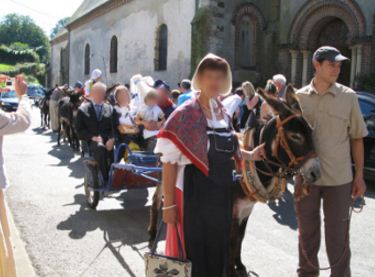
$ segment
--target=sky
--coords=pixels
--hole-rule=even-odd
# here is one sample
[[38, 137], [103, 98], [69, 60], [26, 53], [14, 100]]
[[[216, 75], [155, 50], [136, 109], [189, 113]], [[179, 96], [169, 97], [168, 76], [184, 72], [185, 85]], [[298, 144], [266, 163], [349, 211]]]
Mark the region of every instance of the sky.
[[35, 22], [38, 25], [46, 32], [44, 33], [49, 36], [52, 29], [55, 26], [59, 19], [69, 16], [71, 16], [82, 2], [82, 0], [0, 0], [0, 20], [5, 15], [12, 13], [17, 13], [23, 15], [27, 15], [31, 17]]

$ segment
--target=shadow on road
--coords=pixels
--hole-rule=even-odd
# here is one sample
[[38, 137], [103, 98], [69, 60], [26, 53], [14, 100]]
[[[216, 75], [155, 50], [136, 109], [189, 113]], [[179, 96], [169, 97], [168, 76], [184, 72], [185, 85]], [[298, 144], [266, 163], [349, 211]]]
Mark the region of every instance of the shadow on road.
[[89, 232], [99, 229], [103, 231], [104, 246], [99, 252], [90, 264], [94, 263], [95, 261], [106, 248], [110, 250], [123, 268], [127, 271], [130, 276], [136, 276], [132, 271], [129, 265], [121, 254], [120, 249], [126, 245], [130, 246], [140, 254], [139, 249], [135, 249], [134, 245], [141, 243], [147, 242], [149, 238], [147, 233], [149, 214], [149, 207], [145, 206], [148, 196], [148, 189], [141, 189], [126, 191], [114, 197], [108, 196], [105, 198], [113, 198], [119, 200], [123, 200], [123, 205], [127, 209], [113, 210], [100, 210], [100, 202], [97, 210], [93, 210], [87, 207], [85, 194], [76, 194], [72, 203], [65, 204], [64, 206], [68, 206], [75, 205], [79, 207], [75, 213], [70, 215], [67, 219], [61, 222], [57, 226], [58, 230], [70, 231], [69, 237], [76, 240], [81, 239]]
[[49, 150], [48, 154], [55, 157], [59, 159], [61, 161], [56, 165], [50, 165], [53, 166], [61, 166], [66, 167], [71, 170], [70, 177], [78, 178], [79, 179], [83, 179], [85, 173], [82, 158], [76, 159], [75, 161], [71, 161], [78, 156], [73, 151], [70, 146], [66, 145], [62, 145], [60, 146], [54, 145], [50, 151]]
[[271, 202], [268, 205], [270, 209], [272, 209], [275, 213], [273, 216], [274, 218], [279, 224], [289, 226], [291, 229], [296, 230], [298, 226], [297, 223], [296, 216], [294, 208], [294, 201], [293, 194], [287, 189], [284, 194], [279, 200]]
[[33, 132], [38, 135], [42, 135], [50, 138], [50, 141], [48, 142], [56, 142], [57, 144], [57, 134], [52, 132], [52, 130], [51, 129], [47, 129], [43, 127], [37, 127], [32, 129]]
[[[89, 232], [96, 230], [98, 228], [106, 232], [110, 241], [114, 241], [121, 242], [125, 245], [131, 245], [141, 243], [148, 240], [148, 236], [147, 232], [149, 213], [149, 208], [139, 203], [135, 206], [130, 207], [127, 204], [127, 209], [115, 210], [93, 210], [87, 207], [86, 202], [86, 197], [82, 194], [76, 194], [74, 197], [74, 202], [64, 205], [79, 205], [79, 209], [75, 213], [70, 215], [67, 219], [61, 222], [57, 226], [57, 230], [70, 230], [69, 236], [73, 239], [81, 239]], [[144, 232], [140, 231], [138, 230], [144, 230]]]
[[47, 153], [50, 155], [60, 160], [60, 164], [52, 166], [63, 166], [69, 168], [71, 172], [70, 176], [76, 178], [80, 178], [80, 179], [84, 177], [84, 172], [81, 158], [72, 162], [71, 160], [77, 156], [78, 152], [74, 152], [72, 148], [68, 144], [63, 142], [59, 147], [57, 144], [57, 134], [52, 132], [50, 129], [46, 129], [42, 127], [38, 127], [31, 130], [36, 134], [46, 136], [50, 138], [50, 142], [55, 142], [51, 147], [52, 149]]

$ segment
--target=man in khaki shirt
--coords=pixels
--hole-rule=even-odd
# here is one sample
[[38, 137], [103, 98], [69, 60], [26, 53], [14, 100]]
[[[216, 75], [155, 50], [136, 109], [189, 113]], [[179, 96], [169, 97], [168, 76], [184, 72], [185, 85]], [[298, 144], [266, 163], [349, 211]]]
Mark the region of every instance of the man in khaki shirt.
[[[356, 93], [351, 89], [335, 82], [340, 74], [341, 63], [349, 60], [333, 47], [326, 46], [318, 49], [313, 56], [313, 64], [315, 71], [315, 75], [311, 83], [297, 92], [298, 97], [303, 114], [313, 129], [313, 138], [316, 151], [321, 162], [321, 178], [312, 186], [310, 194], [296, 203], [296, 208], [299, 225], [300, 238], [299, 245], [299, 261], [298, 276], [302, 277], [319, 276], [319, 269], [318, 253], [320, 245], [320, 204], [323, 199], [324, 221], [327, 253], [331, 267], [331, 277], [350, 277], [350, 250], [347, 244], [348, 220], [348, 212], [353, 198], [359, 197], [364, 195], [366, 188], [363, 176], [363, 166], [364, 160], [363, 139], [368, 133], [360, 109]], [[355, 175], [353, 180], [351, 162], [351, 153], [355, 164]], [[301, 179], [297, 177], [296, 186], [300, 183]]]

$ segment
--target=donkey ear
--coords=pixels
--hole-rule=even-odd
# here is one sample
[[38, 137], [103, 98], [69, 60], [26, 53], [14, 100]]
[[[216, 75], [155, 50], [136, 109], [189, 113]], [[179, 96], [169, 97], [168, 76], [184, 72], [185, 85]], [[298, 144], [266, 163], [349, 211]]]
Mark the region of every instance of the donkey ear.
[[258, 88], [257, 92], [264, 100], [270, 106], [279, 114], [281, 118], [285, 118], [293, 114], [293, 112], [285, 103], [281, 101], [277, 98], [272, 96], [269, 96], [263, 89], [259, 88]]
[[287, 88], [286, 89], [285, 97], [287, 105], [293, 110], [296, 111], [301, 112], [301, 110], [298, 99], [297, 95], [295, 93], [295, 89], [292, 84], [288, 84]]

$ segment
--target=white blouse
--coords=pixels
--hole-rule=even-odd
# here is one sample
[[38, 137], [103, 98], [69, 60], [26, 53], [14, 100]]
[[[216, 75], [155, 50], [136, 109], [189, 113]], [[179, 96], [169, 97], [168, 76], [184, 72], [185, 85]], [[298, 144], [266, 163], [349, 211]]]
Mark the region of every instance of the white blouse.
[[134, 121], [132, 118], [131, 112], [129, 108], [127, 107], [123, 107], [115, 106], [115, 108], [116, 112], [120, 114], [119, 120], [119, 124], [122, 125], [126, 125], [130, 126], [134, 125]]
[[[185, 166], [192, 163], [175, 145], [171, 140], [164, 138], [158, 138], [156, 146], [154, 152], [162, 155], [161, 158], [162, 163], [166, 163], [177, 164], [177, 170], [176, 187], [182, 191], [183, 191], [183, 184], [184, 172]], [[227, 115], [223, 117], [225, 118], [220, 120], [214, 119], [207, 119], [208, 126], [211, 128], [228, 128], [230, 120]], [[209, 148], [209, 142], [208, 140], [207, 151]]]

